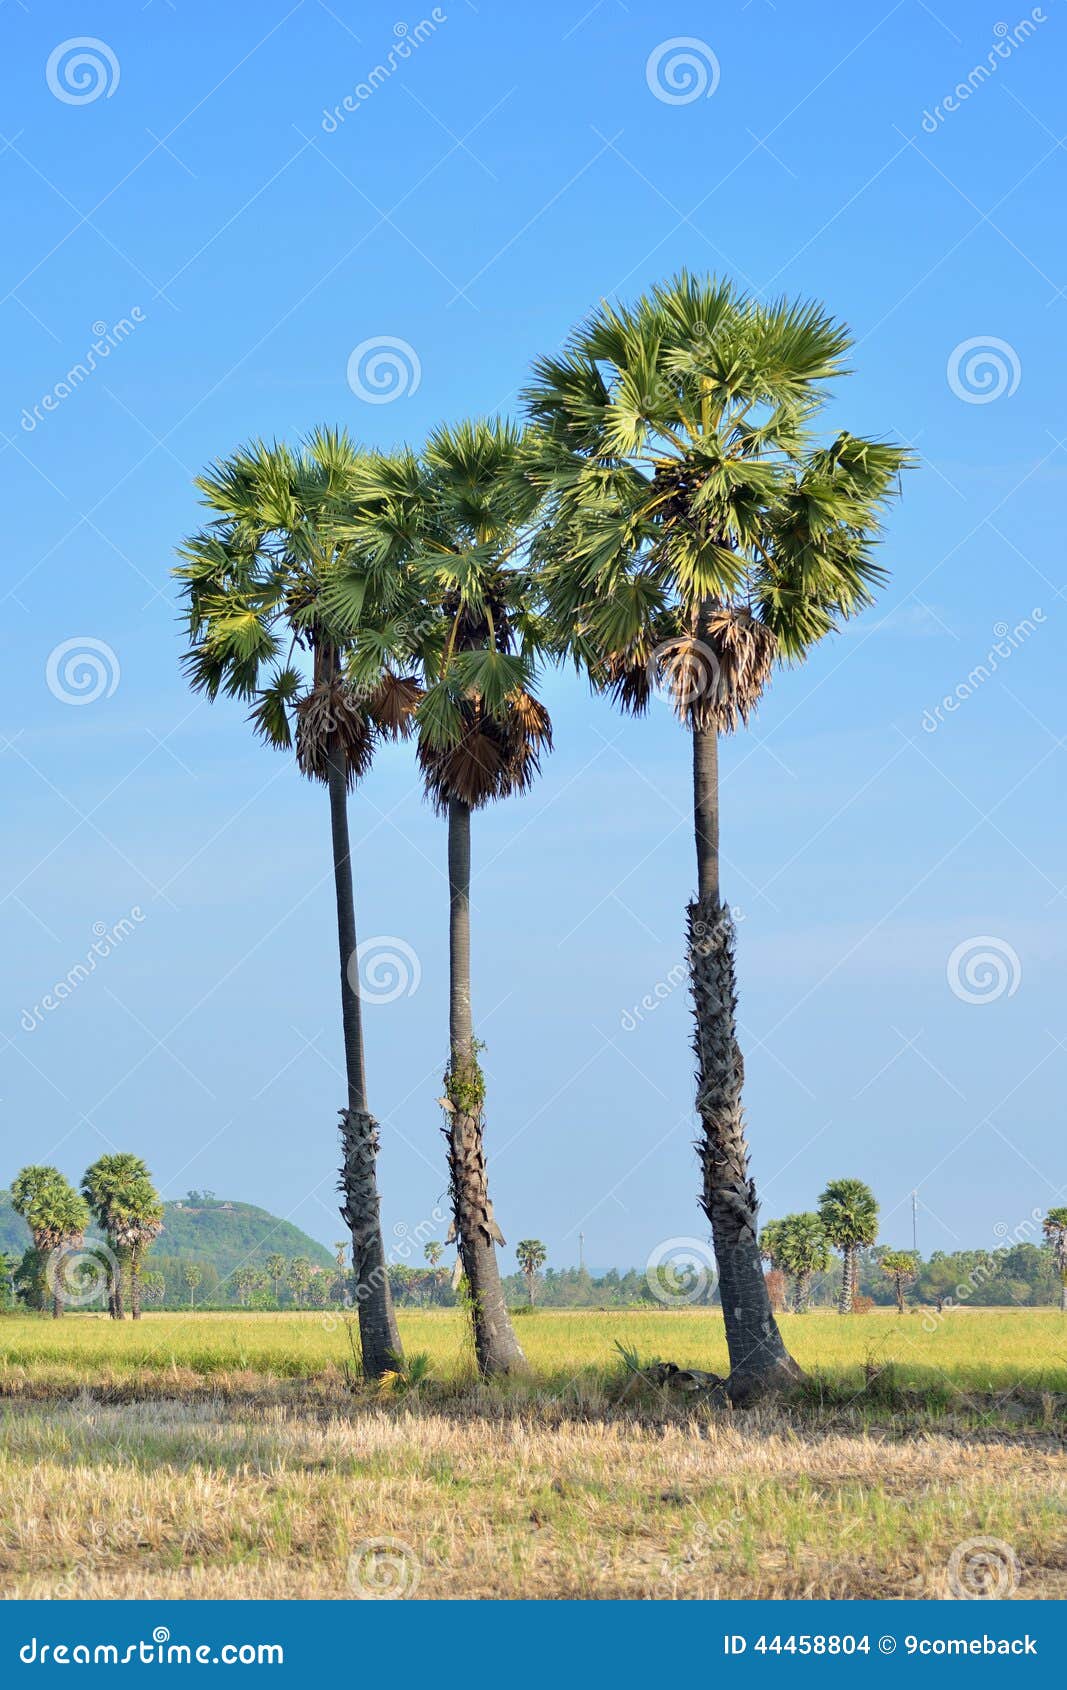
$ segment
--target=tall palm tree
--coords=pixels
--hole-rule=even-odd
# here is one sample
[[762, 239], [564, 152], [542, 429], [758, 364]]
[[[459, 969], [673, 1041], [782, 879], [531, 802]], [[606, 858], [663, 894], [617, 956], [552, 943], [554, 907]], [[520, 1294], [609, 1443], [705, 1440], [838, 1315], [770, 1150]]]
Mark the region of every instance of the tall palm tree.
[[530, 1307], [534, 1308], [535, 1303], [536, 1274], [547, 1260], [547, 1252], [543, 1243], [536, 1239], [527, 1239], [519, 1242], [516, 1247], [516, 1256], [520, 1270], [526, 1281]]
[[[819, 1216], [811, 1211], [787, 1215], [777, 1224], [780, 1229], [775, 1235], [776, 1264], [793, 1279], [793, 1306], [796, 1313], [806, 1313], [810, 1305], [811, 1282], [815, 1274], [825, 1272], [830, 1265], [831, 1250]], [[766, 1245], [766, 1234], [769, 1228], [763, 1232]]]
[[163, 1207], [144, 1160], [131, 1153], [120, 1153], [102, 1156], [87, 1170], [83, 1179], [82, 1192], [99, 1226], [106, 1236], [115, 1260], [111, 1290], [111, 1313], [113, 1318], [123, 1319], [125, 1311], [125, 1289], [128, 1282], [132, 1317], [139, 1320], [141, 1313], [141, 1272], [144, 1253], [162, 1229]]
[[[195, 483], [215, 517], [180, 549], [189, 645], [186, 661], [191, 686], [214, 700], [220, 692], [251, 703], [250, 723], [270, 745], [295, 752], [301, 773], [326, 787], [329, 799], [348, 1105], [342, 1113], [342, 1216], [351, 1230], [363, 1366], [367, 1377], [378, 1378], [403, 1354], [386, 1269], [376, 1169], [380, 1126], [368, 1108], [347, 794], [369, 769], [378, 740], [407, 733], [418, 689], [377, 661], [380, 651], [392, 648], [388, 621], [396, 603], [396, 583], [387, 567], [376, 567], [356, 550], [352, 531], [353, 487], [361, 456], [344, 433], [320, 429], [298, 450], [256, 442], [209, 468]], [[364, 665], [359, 686], [353, 684], [348, 669], [351, 642], [359, 635]]]
[[856, 1178], [842, 1178], [828, 1182], [819, 1199], [819, 1213], [824, 1231], [832, 1246], [843, 1254], [843, 1274], [839, 1305], [840, 1314], [850, 1314], [858, 1282], [858, 1255], [860, 1247], [869, 1247], [876, 1242], [878, 1227], [878, 1204], [869, 1186]]
[[283, 1254], [273, 1253], [267, 1257], [265, 1265], [266, 1271], [271, 1279], [275, 1301], [279, 1301], [281, 1281], [286, 1271], [287, 1261]]
[[408, 451], [372, 464], [363, 504], [371, 508], [360, 537], [383, 560], [402, 555], [429, 611], [419, 633], [425, 688], [416, 711], [418, 755], [428, 797], [447, 821], [450, 912], [450, 1051], [443, 1098], [456, 1241], [470, 1292], [476, 1359], [483, 1375], [506, 1374], [526, 1367], [503, 1297], [496, 1246], [504, 1243], [489, 1197], [483, 1126], [485, 1083], [472, 1015], [470, 930], [471, 814], [495, 800], [526, 791], [539, 771], [540, 754], [552, 744], [549, 715], [533, 694], [537, 625], [531, 609], [529, 572], [520, 558], [539, 496], [522, 473], [526, 449], [523, 433], [505, 421], [469, 421], [436, 430], [420, 457]]
[[44, 1269], [41, 1291], [42, 1303], [45, 1285], [52, 1289], [52, 1316], [57, 1319], [63, 1314], [63, 1268], [59, 1253], [82, 1242], [89, 1220], [88, 1206], [57, 1168], [44, 1165], [32, 1165], [21, 1170], [12, 1183], [10, 1195], [13, 1209], [24, 1219], [30, 1230], [38, 1257], [38, 1270]]
[[1054, 1207], [1047, 1212], [1042, 1223], [1042, 1228], [1046, 1239], [1052, 1249], [1054, 1261], [1061, 1280], [1061, 1311], [1067, 1314], [1067, 1207]]
[[697, 892], [688, 909], [689, 964], [694, 1005], [703, 1208], [712, 1226], [731, 1367], [730, 1394], [739, 1403], [797, 1377], [769, 1306], [757, 1241], [757, 1196], [749, 1165], [742, 1104], [743, 1062], [736, 1039], [735, 928], [720, 883], [718, 739], [749, 720], [777, 662], [801, 660], [816, 642], [868, 603], [883, 575], [871, 554], [879, 520], [906, 456], [900, 448], [842, 433], [821, 444], [810, 428], [825, 398], [821, 385], [844, 370], [850, 333], [815, 304], [782, 300], [765, 305], [741, 295], [727, 282], [683, 273], [628, 308], [604, 304], [572, 334], [561, 355], [538, 359], [526, 403], [542, 434], [531, 473], [548, 497], [548, 519], [535, 551], [560, 640], [597, 686], [609, 690], [626, 711], [643, 712], [656, 689], [665, 688], [692, 740]]
[[194, 1306], [195, 1292], [202, 1279], [202, 1269], [197, 1263], [187, 1262], [182, 1265], [182, 1276], [189, 1293], [190, 1309]]
[[879, 1264], [881, 1270], [892, 1282], [896, 1298], [898, 1315], [903, 1315], [905, 1311], [905, 1288], [918, 1277], [918, 1261], [914, 1252], [906, 1250], [885, 1250], [880, 1257]]

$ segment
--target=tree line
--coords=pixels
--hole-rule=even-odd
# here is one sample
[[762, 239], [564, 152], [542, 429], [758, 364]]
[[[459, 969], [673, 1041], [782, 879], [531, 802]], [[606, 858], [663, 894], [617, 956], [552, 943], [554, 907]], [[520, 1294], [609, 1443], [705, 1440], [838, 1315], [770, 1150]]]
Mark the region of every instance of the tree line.
[[879, 1206], [871, 1188], [857, 1178], [830, 1180], [819, 1198], [818, 1210], [793, 1213], [767, 1223], [760, 1234], [761, 1255], [769, 1265], [768, 1293], [775, 1310], [803, 1313], [811, 1306], [815, 1287], [825, 1296], [833, 1252], [841, 1256], [840, 1277], [833, 1282], [838, 1312], [845, 1314], [891, 1297], [903, 1314], [910, 1287], [921, 1301], [932, 1302], [940, 1312], [946, 1302], [1002, 1306], [1056, 1301], [1067, 1313], [1067, 1207], [1052, 1207], [1042, 1219], [1043, 1249], [1023, 1239], [993, 1251], [935, 1252], [925, 1264], [918, 1252], [877, 1245]]
[[626, 307], [604, 303], [574, 330], [560, 353], [535, 360], [519, 420], [475, 419], [440, 425], [421, 448], [359, 450], [341, 429], [320, 428], [298, 447], [254, 441], [211, 465], [196, 482], [208, 519], [180, 548], [189, 680], [195, 691], [246, 701], [253, 729], [328, 793], [347, 1094], [341, 1115], [343, 1215], [351, 1233], [363, 1368], [373, 1379], [402, 1357], [380, 1221], [378, 1120], [371, 1111], [362, 1026], [348, 801], [384, 739], [412, 738], [424, 792], [445, 823], [449, 895], [449, 1052], [441, 1101], [455, 1238], [467, 1283], [476, 1357], [485, 1376], [521, 1370], [526, 1363], [506, 1305], [497, 1252], [504, 1239], [490, 1196], [484, 1129], [487, 1090], [471, 1003], [471, 819], [487, 805], [528, 790], [552, 746], [552, 724], [537, 691], [546, 664], [569, 663], [628, 714], [642, 713], [656, 693], [667, 695], [692, 746], [696, 891], [685, 910], [697, 1062], [701, 1207], [713, 1234], [731, 1364], [730, 1392], [738, 1402], [798, 1377], [772, 1312], [758, 1244], [757, 1202], [743, 1126], [733, 920], [720, 883], [718, 740], [747, 723], [778, 664], [795, 662], [872, 601], [886, 574], [875, 556], [880, 524], [910, 455], [900, 446], [848, 433], [817, 434], [828, 383], [846, 372], [851, 334], [817, 303], [754, 300], [723, 280], [683, 272]]

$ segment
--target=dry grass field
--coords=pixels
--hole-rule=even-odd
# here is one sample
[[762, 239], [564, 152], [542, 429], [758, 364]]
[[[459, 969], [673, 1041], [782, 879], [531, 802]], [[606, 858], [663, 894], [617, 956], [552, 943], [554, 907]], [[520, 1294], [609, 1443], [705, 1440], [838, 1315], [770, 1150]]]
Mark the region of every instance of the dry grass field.
[[792, 1403], [742, 1413], [650, 1386], [626, 1372], [616, 1348], [718, 1371], [725, 1363], [721, 1326], [713, 1312], [539, 1313], [519, 1323], [532, 1372], [528, 1382], [490, 1389], [474, 1381], [460, 1317], [442, 1311], [401, 1317], [410, 1373], [373, 1393], [353, 1376], [346, 1324], [331, 1315], [154, 1315], [119, 1325], [94, 1317], [0, 1319], [0, 1573], [4, 1594], [23, 1596], [462, 1597], [950, 1596], [984, 1579], [1008, 1596], [1067, 1597], [1067, 1322], [1055, 1313], [956, 1311], [942, 1321], [881, 1313], [842, 1320], [828, 1312], [784, 1319], [790, 1346], [809, 1372], [809, 1385]]

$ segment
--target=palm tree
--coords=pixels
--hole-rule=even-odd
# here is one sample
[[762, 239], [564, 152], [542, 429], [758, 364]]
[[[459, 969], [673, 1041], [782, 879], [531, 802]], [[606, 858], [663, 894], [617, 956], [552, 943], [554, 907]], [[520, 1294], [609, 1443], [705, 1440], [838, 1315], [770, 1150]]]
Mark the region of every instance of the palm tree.
[[195, 1292], [202, 1279], [202, 1269], [197, 1263], [187, 1262], [182, 1265], [182, 1276], [186, 1286], [189, 1290], [190, 1308], [194, 1307], [194, 1300]]
[[[777, 1225], [781, 1229], [775, 1233], [773, 1243], [776, 1253], [776, 1264], [793, 1279], [793, 1308], [797, 1314], [807, 1312], [810, 1305], [811, 1282], [816, 1273], [825, 1272], [830, 1265], [831, 1251], [818, 1214], [805, 1212], [785, 1216]], [[764, 1231], [765, 1248], [766, 1242], [767, 1227]]]
[[439, 1267], [443, 1251], [443, 1245], [438, 1240], [430, 1240], [424, 1246], [423, 1254], [428, 1266], [428, 1279], [429, 1301], [435, 1301], [443, 1283], [447, 1283], [449, 1273]]
[[417, 689], [378, 663], [370, 686], [353, 687], [346, 669], [348, 646], [359, 628], [366, 654], [390, 647], [379, 620], [387, 621], [396, 590], [388, 569], [375, 569], [352, 545], [353, 485], [360, 456], [345, 434], [319, 429], [300, 450], [255, 443], [207, 470], [195, 483], [215, 517], [180, 549], [189, 645], [186, 667], [193, 690], [242, 698], [251, 703], [250, 722], [267, 743], [288, 751], [294, 744], [300, 772], [326, 786], [329, 796], [348, 1107], [342, 1113], [342, 1215], [351, 1230], [363, 1368], [368, 1377], [380, 1377], [403, 1354], [386, 1271], [376, 1171], [380, 1127], [368, 1107], [347, 802], [348, 791], [367, 773], [379, 738], [406, 734]]
[[1046, 1239], [1052, 1250], [1054, 1259], [1061, 1283], [1061, 1311], [1067, 1314], [1067, 1207], [1054, 1207], [1047, 1212], [1042, 1223], [1042, 1229]]
[[516, 1247], [516, 1256], [520, 1269], [526, 1280], [530, 1308], [534, 1308], [536, 1277], [537, 1273], [547, 1260], [547, 1251], [542, 1242], [536, 1239], [527, 1239], [519, 1242]]
[[144, 1160], [131, 1153], [119, 1153], [102, 1156], [87, 1170], [83, 1180], [82, 1190], [95, 1219], [107, 1238], [115, 1259], [111, 1292], [111, 1313], [113, 1318], [124, 1319], [124, 1286], [128, 1277], [132, 1317], [139, 1320], [141, 1313], [141, 1270], [144, 1253], [162, 1229], [163, 1207]]
[[905, 1250], [885, 1250], [879, 1260], [880, 1269], [892, 1282], [896, 1296], [898, 1316], [905, 1313], [905, 1287], [916, 1279], [918, 1272], [918, 1262], [914, 1252]]
[[89, 1220], [89, 1209], [83, 1200], [56, 1167], [41, 1165], [32, 1165], [20, 1171], [13, 1181], [10, 1192], [12, 1207], [25, 1221], [30, 1230], [38, 1257], [45, 1260], [45, 1282], [52, 1289], [52, 1316], [57, 1319], [63, 1314], [63, 1274], [61, 1252], [82, 1242]]
[[738, 1403], [798, 1377], [771, 1313], [757, 1242], [757, 1196], [750, 1170], [742, 1104], [743, 1060], [736, 1039], [735, 927], [720, 884], [718, 739], [748, 721], [777, 662], [799, 661], [823, 637], [870, 602], [883, 574], [871, 556], [880, 516], [907, 455], [901, 449], [844, 433], [821, 445], [809, 428], [825, 399], [822, 384], [844, 371], [850, 333], [815, 304], [782, 300], [766, 305], [740, 295], [729, 283], [683, 273], [628, 308], [603, 304], [570, 338], [561, 356], [539, 358], [526, 401], [541, 435], [531, 475], [548, 496], [547, 519], [535, 549], [560, 644], [627, 712], [643, 712], [657, 687], [664, 687], [692, 741], [697, 893], [688, 910], [689, 963], [694, 1005], [703, 1208], [712, 1228], [731, 1366], [730, 1394]]
[[334, 1289], [337, 1300], [343, 1303], [346, 1299], [348, 1291], [348, 1275], [346, 1255], [348, 1247], [348, 1240], [334, 1242], [335, 1259], [337, 1274]]
[[549, 715], [533, 695], [537, 625], [531, 609], [529, 571], [515, 561], [540, 498], [522, 473], [526, 452], [524, 435], [505, 421], [472, 421], [436, 430], [419, 459], [409, 451], [371, 464], [363, 503], [371, 508], [360, 537], [383, 560], [401, 554], [425, 598], [428, 616], [419, 633], [426, 688], [417, 708], [418, 754], [427, 793], [438, 813], [447, 817], [450, 912], [450, 1054], [443, 1088], [454, 1229], [469, 1290], [477, 1362], [482, 1375], [506, 1374], [526, 1366], [506, 1308], [495, 1249], [504, 1242], [489, 1196], [483, 1129], [485, 1088], [471, 1006], [470, 904], [472, 811], [527, 789], [539, 771], [540, 754], [552, 744]]
[[878, 1204], [871, 1189], [862, 1181], [852, 1178], [842, 1178], [828, 1182], [819, 1200], [819, 1212], [824, 1231], [831, 1245], [843, 1254], [843, 1273], [839, 1307], [840, 1314], [850, 1314], [858, 1281], [858, 1254], [860, 1247], [870, 1247], [876, 1242], [878, 1227]]
[[279, 1301], [281, 1281], [286, 1271], [286, 1259], [281, 1253], [273, 1253], [267, 1257], [265, 1265], [266, 1270], [272, 1282], [275, 1301]]
[[290, 1260], [287, 1270], [287, 1282], [293, 1294], [295, 1304], [299, 1307], [303, 1305], [304, 1300], [311, 1287], [313, 1278], [313, 1266], [307, 1257], [297, 1257]]

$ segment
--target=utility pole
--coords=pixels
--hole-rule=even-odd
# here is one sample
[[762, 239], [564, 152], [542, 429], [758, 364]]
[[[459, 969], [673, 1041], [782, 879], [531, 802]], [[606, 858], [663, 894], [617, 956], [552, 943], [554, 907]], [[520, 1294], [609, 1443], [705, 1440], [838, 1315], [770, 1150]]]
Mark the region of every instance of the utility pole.
[[913, 1189], [911, 1194], [912, 1210], [913, 1232], [913, 1251], [918, 1256], [917, 1223], [917, 1216], [918, 1198], [917, 1189]]
[[584, 1232], [579, 1232], [579, 1272], [584, 1274]]

